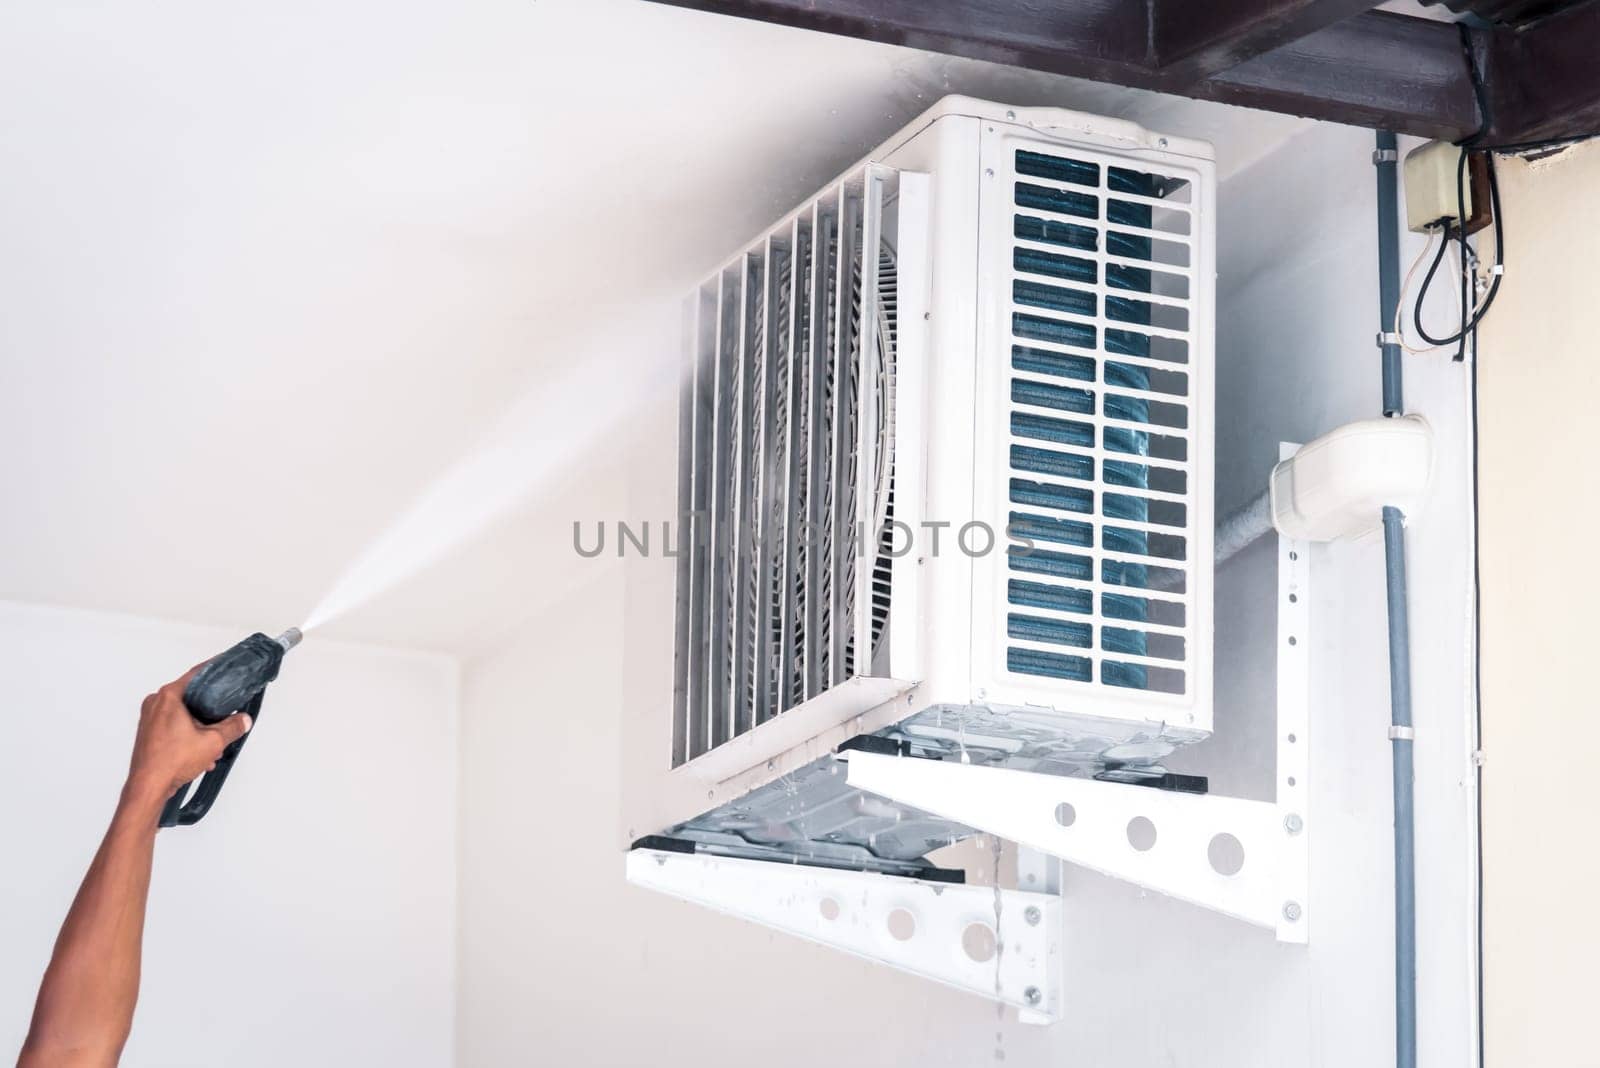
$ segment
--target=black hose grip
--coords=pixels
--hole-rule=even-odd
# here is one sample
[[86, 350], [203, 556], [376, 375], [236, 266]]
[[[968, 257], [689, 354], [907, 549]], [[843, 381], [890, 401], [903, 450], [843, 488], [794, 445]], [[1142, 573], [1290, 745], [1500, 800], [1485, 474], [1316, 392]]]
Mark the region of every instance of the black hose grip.
[[[159, 821], [159, 827], [186, 826], [194, 824], [207, 814], [220, 792], [242, 748], [250, 737], [248, 733], [226, 747], [214, 766], [196, 782], [183, 784], [166, 802]], [[249, 714], [253, 720], [258, 720], [264, 693], [264, 688], [240, 711]]]
[[[250, 715], [253, 721], [258, 719], [266, 685], [276, 678], [285, 650], [275, 639], [256, 632], [205, 664], [186, 685], [182, 699], [191, 716], [200, 723], [212, 725], [241, 710]], [[227, 746], [213, 767], [196, 782], [182, 785], [165, 804], [158, 824], [162, 827], [196, 824], [213, 805], [242, 747], [251, 735], [247, 734]]]
[[202, 723], [213, 724], [242, 709], [276, 677], [284, 654], [284, 649], [276, 640], [261, 633], [254, 633], [211, 660], [190, 680], [183, 693], [183, 701], [193, 717]]

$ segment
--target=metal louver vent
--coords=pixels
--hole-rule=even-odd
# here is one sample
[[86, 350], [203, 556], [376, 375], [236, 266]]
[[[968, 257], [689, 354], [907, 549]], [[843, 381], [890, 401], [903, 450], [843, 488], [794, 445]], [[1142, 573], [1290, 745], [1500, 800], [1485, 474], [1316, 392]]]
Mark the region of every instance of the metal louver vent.
[[1033, 549], [1009, 553], [1006, 578], [1005, 665], [1009, 673], [1092, 685], [1188, 696], [1195, 686], [1193, 581], [1195, 554], [1195, 461], [1191, 376], [1196, 233], [1192, 183], [1157, 167], [1053, 146], [1048, 151], [1008, 148], [1011, 254], [1008, 301], [1009, 373], [1007, 519], [1015, 537], [1031, 540]]
[[870, 674], [890, 620], [888, 524], [892, 514], [892, 416], [896, 323], [894, 252], [883, 228], [884, 179], [868, 168], [795, 214], [704, 283], [694, 299], [695, 324], [680, 413], [680, 511], [692, 518], [678, 558], [673, 764], [684, 764], [858, 674]]

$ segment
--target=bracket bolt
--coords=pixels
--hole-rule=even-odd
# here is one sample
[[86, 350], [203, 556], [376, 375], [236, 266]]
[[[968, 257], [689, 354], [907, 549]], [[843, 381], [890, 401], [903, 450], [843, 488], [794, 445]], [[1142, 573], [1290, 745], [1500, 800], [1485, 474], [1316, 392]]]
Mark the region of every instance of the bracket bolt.
[[1302, 914], [1302, 910], [1299, 903], [1291, 900], [1285, 903], [1282, 910], [1284, 918], [1290, 922], [1295, 922], [1299, 920]]
[[1033, 926], [1037, 926], [1042, 918], [1042, 911], [1036, 906], [1028, 906], [1024, 913], [1024, 918], [1028, 925]]
[[1041, 991], [1035, 986], [1028, 986], [1023, 993], [1024, 999], [1030, 1007], [1039, 1005], [1042, 999]]
[[1302, 830], [1304, 825], [1301, 816], [1296, 813], [1290, 813], [1285, 817], [1284, 824], [1285, 828], [1290, 835], [1298, 835]]

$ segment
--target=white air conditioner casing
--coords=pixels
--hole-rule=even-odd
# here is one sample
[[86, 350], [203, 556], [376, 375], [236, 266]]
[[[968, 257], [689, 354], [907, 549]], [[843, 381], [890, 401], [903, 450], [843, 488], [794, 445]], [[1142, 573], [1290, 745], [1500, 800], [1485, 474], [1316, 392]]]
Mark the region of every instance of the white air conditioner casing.
[[[950, 96], [745, 247], [704, 283], [691, 302], [690, 348], [680, 427], [680, 508], [694, 517], [678, 567], [674, 750], [641, 828], [706, 851], [911, 874], [927, 869], [926, 854], [970, 831], [849, 788], [834, 752], [847, 744], [1066, 775], [1139, 774], [1212, 730], [1214, 170], [1210, 145], [1061, 109], [1021, 109]], [[850, 551], [870, 526], [860, 566]]]

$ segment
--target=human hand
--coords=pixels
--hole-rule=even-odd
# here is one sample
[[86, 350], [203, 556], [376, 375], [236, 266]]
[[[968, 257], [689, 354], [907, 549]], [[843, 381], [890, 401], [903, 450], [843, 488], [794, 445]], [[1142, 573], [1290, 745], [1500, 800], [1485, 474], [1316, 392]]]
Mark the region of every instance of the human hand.
[[163, 802], [180, 788], [212, 768], [227, 747], [250, 730], [252, 720], [247, 713], [236, 713], [214, 724], [206, 725], [195, 720], [183, 703], [182, 695], [188, 682], [203, 665], [198, 665], [144, 699], [131, 760], [128, 785], [135, 793], [151, 795]]

